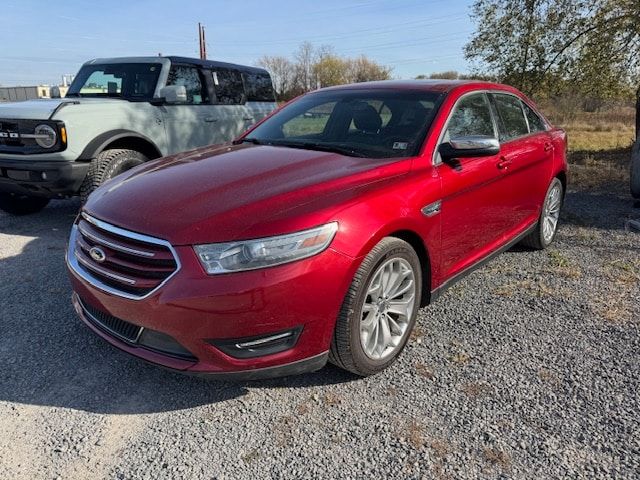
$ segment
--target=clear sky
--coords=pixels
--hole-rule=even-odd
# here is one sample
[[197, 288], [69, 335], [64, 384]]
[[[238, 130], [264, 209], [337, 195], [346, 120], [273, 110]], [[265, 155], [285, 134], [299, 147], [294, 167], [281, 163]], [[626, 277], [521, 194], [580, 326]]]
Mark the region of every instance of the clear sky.
[[468, 71], [469, 67], [463, 56], [463, 48], [474, 28], [469, 16], [471, 0], [339, 0], [309, 1], [304, 0], [238, 1], [208, 0], [110, 0], [106, 2], [67, 0], [52, 2], [45, 0], [0, 0], [0, 85], [58, 84], [63, 73], [75, 73], [84, 61], [98, 57], [169, 54], [198, 57], [197, 23], [202, 22], [206, 28], [208, 58], [252, 65], [263, 55], [291, 55], [299, 44], [305, 40], [317, 45], [332, 45], [338, 54], [348, 56], [366, 55], [379, 62], [392, 67], [394, 78], [411, 78], [417, 75], [449, 70]]

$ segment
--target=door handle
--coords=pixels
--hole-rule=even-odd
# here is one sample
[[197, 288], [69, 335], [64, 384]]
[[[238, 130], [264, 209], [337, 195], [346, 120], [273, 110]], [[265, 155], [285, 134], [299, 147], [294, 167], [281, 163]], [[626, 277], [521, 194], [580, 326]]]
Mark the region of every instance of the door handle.
[[218, 119], [214, 117], [206, 117], [205, 116], [204, 121], [209, 123], [213, 123], [218, 121]]
[[551, 151], [554, 148], [552, 143], [548, 142], [544, 144], [544, 151], [547, 152]]
[[505, 157], [500, 157], [500, 161], [497, 164], [497, 168], [501, 170], [506, 170], [512, 164], [512, 160], [509, 159]]

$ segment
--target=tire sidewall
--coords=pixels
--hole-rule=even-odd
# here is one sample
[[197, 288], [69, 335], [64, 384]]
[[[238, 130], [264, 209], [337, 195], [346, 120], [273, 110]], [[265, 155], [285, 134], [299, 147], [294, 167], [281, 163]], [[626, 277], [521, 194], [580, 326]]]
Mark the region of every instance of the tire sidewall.
[[[350, 310], [349, 333], [353, 360], [360, 369], [369, 373], [375, 373], [386, 368], [396, 360], [404, 349], [415, 324], [420, 304], [420, 297], [422, 290], [422, 273], [419, 259], [410, 245], [402, 246], [396, 243], [376, 253], [367, 266], [368, 272], [359, 286], [357, 294]], [[416, 286], [416, 297], [414, 306], [405, 335], [397, 350], [391, 357], [379, 360], [372, 359], [366, 355], [361, 345], [360, 332], [360, 326], [363, 304], [366, 297], [369, 284], [374, 274], [383, 263], [392, 258], [402, 258], [409, 262], [414, 271], [414, 275]]]
[[543, 223], [544, 217], [546, 210], [550, 197], [549, 198], [550, 193], [555, 186], [558, 186], [560, 189], [560, 198], [561, 196], [560, 205], [560, 210], [561, 212], [564, 201], [564, 189], [560, 180], [556, 176], [552, 181], [547, 190], [542, 208], [542, 210], [539, 221], [540, 228], [539, 229], [539, 234], [540, 242], [543, 248], [546, 248], [553, 243], [557, 234], [559, 225], [559, 219], [552, 236], [547, 242], [544, 237], [543, 227]]
[[128, 152], [118, 156], [112, 160], [104, 171], [101, 180], [101, 184], [106, 182], [125, 172], [130, 169], [142, 164], [144, 160], [141, 156], [137, 156], [133, 154], [138, 152]]

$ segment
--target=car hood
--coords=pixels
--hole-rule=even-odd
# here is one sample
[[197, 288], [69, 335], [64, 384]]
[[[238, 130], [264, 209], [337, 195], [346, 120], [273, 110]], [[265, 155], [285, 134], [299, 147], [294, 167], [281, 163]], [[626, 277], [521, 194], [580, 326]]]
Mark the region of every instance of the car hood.
[[340, 205], [353, 200], [365, 189], [408, 172], [411, 161], [359, 158], [324, 152], [281, 147], [242, 145], [209, 147], [149, 162], [128, 172], [105, 184], [93, 193], [85, 206], [85, 211], [99, 219], [130, 230], [165, 239], [176, 245], [216, 242], [270, 235], [306, 228], [332, 220], [332, 216]]
[[108, 98], [104, 99], [100, 98], [62, 98], [60, 99], [39, 99], [7, 103], [0, 103], [0, 119], [16, 119], [45, 120], [50, 119], [61, 106], [68, 107], [69, 105], [88, 104], [101, 104], [122, 102], [126, 100]]

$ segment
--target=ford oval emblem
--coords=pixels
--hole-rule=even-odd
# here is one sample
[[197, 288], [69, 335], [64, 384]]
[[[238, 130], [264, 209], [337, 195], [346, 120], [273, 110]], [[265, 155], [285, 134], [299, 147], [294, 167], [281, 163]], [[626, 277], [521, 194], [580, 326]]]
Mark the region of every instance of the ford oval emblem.
[[89, 253], [92, 259], [95, 261], [99, 263], [103, 263], [106, 259], [106, 255], [104, 251], [100, 248], [98, 247], [94, 247], [90, 249]]

